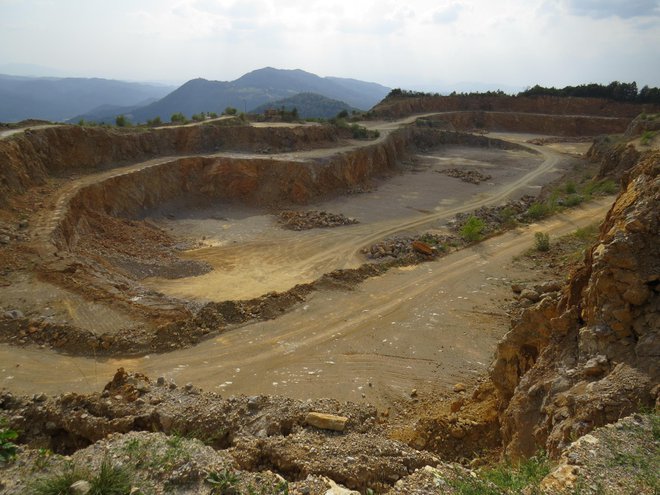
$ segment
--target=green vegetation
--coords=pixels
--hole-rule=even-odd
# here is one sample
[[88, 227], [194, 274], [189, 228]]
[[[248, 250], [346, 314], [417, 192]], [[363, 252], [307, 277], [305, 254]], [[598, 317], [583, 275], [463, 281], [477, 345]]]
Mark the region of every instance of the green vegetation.
[[535, 232], [535, 247], [537, 251], [546, 252], [550, 250], [550, 239], [549, 234], [541, 232]]
[[201, 122], [205, 120], [206, 118], [206, 114], [203, 112], [195, 114], [194, 113], [191, 117], [193, 121], [197, 122]]
[[526, 217], [532, 221], [537, 221], [542, 219], [550, 215], [553, 211], [553, 207], [547, 202], [534, 202], [529, 208], [526, 213]]
[[87, 495], [127, 495], [131, 492], [132, 484], [132, 474], [127, 468], [113, 465], [108, 460], [104, 460], [96, 474], [92, 475], [87, 471], [80, 469], [72, 464], [68, 464], [61, 472], [35, 481], [31, 487], [34, 495], [67, 495], [73, 493], [70, 486], [78, 481], [89, 481], [90, 489]]
[[604, 180], [589, 183], [584, 187], [582, 192], [585, 196], [590, 197], [596, 195], [608, 195], [613, 194], [617, 192], [619, 188], [616, 182], [611, 179], [602, 179]]
[[[400, 88], [396, 88], [391, 90], [385, 99], [394, 98], [409, 98], [432, 97], [438, 97], [442, 94], [436, 93], [405, 90]], [[494, 91], [461, 93], [453, 92], [448, 96], [506, 96], [505, 92], [501, 90]]]
[[223, 110], [223, 115], [228, 115], [232, 116], [237, 115], [237, 109], [233, 107], [226, 107], [224, 111]]
[[571, 97], [579, 97], [602, 98], [617, 101], [644, 103], [660, 103], [660, 88], [644, 86], [639, 92], [636, 82], [629, 83], [614, 81], [607, 85], [597, 84], [594, 83], [575, 86], [569, 86], [559, 89], [553, 87], [549, 88], [538, 85], [517, 94], [520, 96], [548, 96]]
[[472, 215], [463, 226], [460, 230], [460, 234], [463, 239], [468, 242], [476, 242], [482, 239], [483, 235], [483, 231], [485, 227], [484, 221]]
[[17, 447], [14, 442], [18, 437], [18, 432], [12, 429], [4, 427], [4, 421], [0, 426], [0, 463], [7, 463], [15, 458], [17, 451]]
[[644, 146], [648, 145], [653, 138], [654, 138], [657, 133], [653, 131], [647, 130], [642, 135], [640, 139], [640, 144], [644, 145]]
[[118, 115], [115, 120], [115, 123], [117, 127], [126, 127], [130, 125], [130, 123], [126, 117], [122, 114], [123, 115]]
[[551, 470], [550, 462], [544, 454], [540, 454], [515, 465], [504, 463], [479, 473], [477, 477], [460, 476], [448, 483], [461, 495], [504, 495], [525, 493], [530, 495], [540, 493], [539, 486], [541, 481]]
[[227, 469], [220, 472], [210, 472], [206, 479], [206, 482], [212, 485], [212, 493], [220, 495], [231, 494], [237, 493], [239, 478], [235, 473]]
[[206, 482], [212, 485], [211, 493], [214, 495], [289, 495], [288, 482], [282, 481], [274, 485], [263, 485], [256, 487], [250, 483], [244, 484], [244, 489], [240, 489], [241, 481], [237, 474], [227, 469], [220, 472], [212, 472], [207, 475]]
[[162, 121], [160, 117], [160, 116], [155, 117], [155, 118], [147, 120], [147, 125], [150, 126], [157, 126], [162, 125]]
[[184, 114], [180, 112], [178, 112], [171, 115], [170, 121], [173, 123], [183, 124], [187, 122], [187, 120]]

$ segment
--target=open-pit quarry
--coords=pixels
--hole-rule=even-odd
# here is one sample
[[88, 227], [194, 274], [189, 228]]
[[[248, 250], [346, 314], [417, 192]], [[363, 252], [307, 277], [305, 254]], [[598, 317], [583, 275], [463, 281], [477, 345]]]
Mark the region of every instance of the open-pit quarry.
[[[534, 247], [535, 232], [544, 231], [554, 239], [604, 220], [615, 198], [604, 195], [548, 218], [522, 222], [478, 243], [466, 243], [454, 227], [461, 215], [505, 206], [521, 220], [537, 195], [550, 190], [568, 174], [586, 181], [596, 169], [583, 157], [592, 143], [583, 136], [622, 133], [640, 109], [578, 103], [560, 108], [546, 99], [503, 109], [497, 99], [466, 105], [457, 99], [431, 103], [404, 100], [375, 108], [374, 120], [360, 122], [379, 137], [357, 141], [339, 127], [311, 123], [283, 126], [253, 125], [230, 119], [190, 126], [124, 130], [47, 124], [6, 132], [0, 140], [0, 385], [14, 396], [64, 395], [70, 402], [102, 390], [119, 368], [150, 377], [172, 393], [175, 387], [237, 397], [236, 410], [258, 411], [255, 401], [286, 401], [286, 412], [269, 405], [269, 418], [289, 418], [283, 430], [264, 425], [243, 434], [286, 439], [299, 428], [293, 409], [309, 406], [347, 415], [355, 423], [351, 435], [369, 433], [371, 426], [391, 421], [397, 424], [395, 438], [411, 445], [390, 455], [396, 458], [414, 447], [402, 469], [364, 460], [368, 473], [298, 464], [313, 453], [245, 444], [227, 423], [215, 448], [232, 448], [239, 467], [252, 473], [268, 468], [294, 482], [320, 474], [355, 489], [385, 491], [414, 470], [436, 462], [434, 455], [453, 460], [477, 451], [477, 436], [495, 450], [502, 439], [493, 429], [494, 416], [473, 421], [475, 429], [441, 442], [418, 429], [421, 413], [475, 386], [474, 403], [493, 401], [493, 387], [484, 383], [500, 341], [511, 328], [512, 285], [552, 282], [555, 298], [568, 273], [546, 273], [546, 281], [510, 260]], [[162, 398], [130, 400], [127, 387], [139, 390], [141, 379], [118, 374], [109, 393], [138, 407], [152, 407], [150, 421], [134, 419], [131, 426], [75, 426], [68, 420], [47, 419], [58, 425], [37, 431], [21, 412], [24, 439], [69, 454], [115, 431], [146, 430], [193, 432], [181, 410], [157, 418]], [[522, 374], [538, 359], [543, 341], [515, 366]], [[93, 416], [119, 417], [117, 411], [92, 413], [90, 407], [77, 404]], [[513, 449], [513, 455], [530, 455], [528, 443]], [[440, 239], [432, 255], [425, 253], [431, 239]], [[293, 229], [282, 221], [284, 217], [297, 219]], [[6, 395], [4, 408], [18, 407]], [[205, 420], [188, 418], [201, 429]], [[254, 449], [270, 452], [257, 459]], [[456, 446], [463, 438], [470, 449]]]

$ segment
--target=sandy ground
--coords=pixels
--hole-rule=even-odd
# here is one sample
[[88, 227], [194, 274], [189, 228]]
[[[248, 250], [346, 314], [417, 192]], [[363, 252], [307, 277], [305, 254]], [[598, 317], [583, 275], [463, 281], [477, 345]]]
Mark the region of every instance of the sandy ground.
[[[193, 216], [178, 214], [172, 209], [173, 221], [166, 217], [153, 220], [176, 234], [202, 241], [207, 247], [187, 253], [186, 258], [211, 263], [215, 270], [205, 275], [173, 280], [154, 278], [145, 280], [145, 286], [174, 297], [219, 301], [257, 297], [267, 292], [288, 290], [296, 284], [310, 282], [335, 269], [356, 267], [365, 261], [359, 250], [387, 236], [401, 232], [440, 227], [457, 212], [470, 210], [483, 204], [494, 203], [538, 191], [543, 183], [551, 179], [560, 162], [559, 157], [551, 152], [545, 158], [523, 151], [485, 150], [451, 146], [431, 155], [420, 156], [413, 170], [381, 182], [375, 192], [341, 197], [326, 202], [313, 205], [313, 209], [321, 209], [357, 218], [360, 224], [331, 229], [320, 229], [304, 232], [293, 232], [279, 229], [273, 217], [262, 212], [228, 207], [197, 213]], [[478, 185], [468, 184], [436, 172], [451, 167], [478, 169], [492, 176], [491, 181]], [[540, 169], [545, 173], [535, 177]]]
[[612, 201], [607, 198], [538, 225], [510, 232], [433, 262], [394, 271], [367, 281], [350, 292], [319, 292], [298, 308], [276, 320], [243, 326], [189, 349], [134, 359], [71, 358], [46, 349], [18, 349], [5, 345], [0, 345], [0, 383], [11, 390], [24, 393], [98, 390], [118, 367], [144, 372], [153, 377], [163, 375], [181, 383], [192, 382], [205, 389], [228, 394], [277, 393], [299, 398], [331, 396], [341, 400], [369, 401], [382, 409], [407, 396], [413, 388], [428, 393], [474, 377], [485, 370], [491, 359], [495, 344], [508, 329], [509, 322], [501, 303], [511, 295], [510, 282], [526, 276], [507, 267], [507, 260], [533, 246], [533, 232], [541, 230], [557, 236], [601, 219]]
[[[542, 229], [556, 236], [602, 219], [611, 200], [592, 204], [540, 225], [512, 232], [430, 263], [389, 272], [365, 282], [349, 292], [316, 292], [304, 303], [276, 320], [244, 325], [189, 349], [132, 359], [101, 359], [65, 356], [50, 350], [0, 345], [0, 385], [19, 393], [93, 391], [103, 386], [118, 367], [173, 379], [228, 394], [282, 394], [300, 398], [323, 397], [369, 402], [386, 409], [415, 389], [428, 394], [481, 374], [489, 364], [496, 343], [507, 330], [510, 322], [502, 309], [504, 299], [511, 297], [510, 282], [526, 275], [505, 267], [506, 261], [533, 245], [533, 231]], [[569, 143], [550, 147], [527, 146], [531, 152], [478, 149], [452, 146], [417, 157], [410, 171], [376, 182], [374, 192], [339, 197], [310, 207], [357, 218], [361, 223], [338, 228], [296, 232], [281, 230], [268, 212], [220, 205], [212, 209], [181, 212], [164, 206], [151, 220], [181, 237], [205, 243], [205, 247], [186, 253], [187, 258], [209, 261], [215, 270], [206, 275], [175, 280], [148, 279], [146, 285], [166, 294], [193, 300], [223, 300], [255, 297], [319, 278], [322, 274], [340, 268], [356, 267], [365, 261], [359, 250], [395, 233], [437, 229], [457, 213], [534, 193], [576, 163], [562, 153], [575, 152]], [[28, 279], [10, 289], [15, 304], [38, 293], [45, 303], [44, 315], [69, 319], [79, 325], [104, 328], [103, 322], [122, 318], [111, 309], [86, 303], [45, 284], [35, 285]], [[171, 159], [166, 157], [74, 179], [61, 189], [48, 214], [34, 223], [45, 246], [69, 198], [79, 187], [114, 176], [147, 168]], [[475, 186], [436, 172], [451, 167], [478, 170], [493, 177], [488, 181]], [[362, 141], [349, 141], [336, 148], [277, 155], [286, 160], [316, 158], [366, 145]], [[402, 122], [371, 123], [382, 132], [380, 139]], [[535, 136], [516, 134], [490, 134], [521, 143]]]

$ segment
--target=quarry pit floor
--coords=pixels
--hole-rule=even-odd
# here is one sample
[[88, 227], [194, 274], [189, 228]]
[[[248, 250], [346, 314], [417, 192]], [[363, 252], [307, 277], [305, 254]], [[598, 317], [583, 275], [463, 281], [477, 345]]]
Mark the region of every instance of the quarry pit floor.
[[[412, 390], [428, 395], [450, 389], [455, 382], [469, 382], [486, 372], [497, 342], [509, 328], [510, 318], [504, 309], [514, 281], [526, 281], [530, 275], [508, 263], [515, 256], [532, 247], [534, 232], [541, 230], [555, 237], [603, 219], [612, 199], [595, 201], [539, 224], [517, 229], [421, 265], [394, 269], [355, 286], [351, 291], [319, 291], [278, 319], [241, 325], [195, 346], [166, 353], [127, 358], [99, 358], [92, 356], [70, 356], [48, 349], [0, 344], [0, 386], [17, 393], [89, 392], [99, 390], [119, 367], [194, 385], [226, 395], [278, 394], [299, 398], [332, 397], [341, 400], [372, 403], [383, 410], [410, 396]], [[199, 245], [182, 257], [207, 262], [214, 268], [206, 275], [175, 279], [146, 278], [144, 285], [174, 298], [193, 301], [220, 301], [251, 298], [315, 280], [331, 270], [356, 267], [367, 261], [360, 250], [384, 238], [403, 233], [445, 232], [445, 223], [457, 213], [535, 193], [576, 163], [574, 153], [584, 152], [584, 143], [532, 148], [539, 153], [451, 146], [415, 156], [402, 173], [374, 180], [372, 190], [306, 205], [305, 209], [323, 210], [356, 218], [360, 224], [298, 232], [281, 229], [270, 211], [227, 204], [186, 211], [167, 205], [149, 213], [147, 219], [174, 236]], [[65, 301], [56, 290], [43, 304], [62, 318], [87, 311], [90, 326], [95, 318], [116, 318], [117, 309], [96, 311], [74, 297]], [[447, 168], [472, 169], [492, 177], [479, 185], [465, 183], [437, 172]], [[531, 137], [527, 135], [493, 133], [489, 136], [522, 143]], [[3, 306], [20, 302], [11, 300], [9, 288], [2, 289]]]

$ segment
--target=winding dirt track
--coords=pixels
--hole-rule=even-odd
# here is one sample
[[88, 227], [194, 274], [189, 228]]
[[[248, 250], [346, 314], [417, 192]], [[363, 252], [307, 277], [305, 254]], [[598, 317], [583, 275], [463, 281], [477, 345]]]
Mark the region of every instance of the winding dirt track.
[[[603, 200], [538, 225], [506, 234], [438, 260], [408, 269], [393, 270], [378, 278], [368, 280], [351, 292], [317, 292], [305, 303], [276, 320], [246, 325], [189, 349], [134, 359], [95, 359], [91, 357], [68, 357], [49, 350], [0, 345], [0, 385], [19, 393], [83, 391], [99, 390], [119, 366], [153, 376], [166, 375], [180, 383], [191, 382], [200, 387], [236, 394], [280, 393], [300, 398], [329, 396], [344, 400], [366, 400], [385, 408], [412, 390], [436, 390], [481, 373], [489, 363], [495, 344], [508, 328], [508, 318], [499, 305], [509, 293], [509, 282], [520, 275], [505, 266], [509, 259], [532, 246], [534, 230], [543, 230], [555, 236], [602, 219], [611, 201]], [[457, 205], [439, 207], [430, 212], [318, 232], [308, 236], [297, 234], [273, 251], [267, 271], [257, 255], [264, 247], [240, 245], [225, 251], [226, 259], [231, 259], [232, 250], [256, 261], [255, 271], [265, 280], [285, 280], [285, 288], [250, 283], [251, 271], [240, 270], [245, 284], [230, 279], [226, 285], [236, 287], [236, 293], [223, 293], [223, 299], [258, 296], [269, 290], [282, 290], [334, 269], [356, 266], [363, 261], [359, 250], [381, 239], [403, 231], [419, 230], [459, 213], [486, 205], [501, 203], [553, 171], [562, 159], [562, 155], [546, 148], [528, 145], [508, 136], [500, 137], [516, 140], [542, 157], [511, 181], [492, 188]], [[45, 213], [32, 224], [35, 243], [47, 252], [52, 251], [52, 234], [66, 212], [70, 198], [81, 188], [113, 177], [157, 166], [182, 157], [164, 157], [75, 179], [60, 190]], [[356, 142], [340, 148], [273, 155], [274, 159], [305, 160], [354, 149], [366, 143]], [[419, 115], [397, 122], [371, 124], [381, 131], [381, 140], [399, 126], [413, 122]], [[243, 158], [252, 156], [222, 153], [204, 156], [239, 156]]]
[[164, 375], [181, 383], [192, 382], [203, 388], [235, 394], [281, 393], [299, 398], [332, 396], [342, 400], [369, 400], [382, 408], [407, 395], [413, 387], [421, 390], [440, 389], [457, 381], [464, 381], [484, 371], [490, 360], [495, 344], [508, 328], [508, 319], [499, 302], [510, 293], [509, 283], [520, 275], [506, 265], [511, 258], [532, 246], [534, 231], [542, 230], [555, 237], [602, 219], [612, 200], [604, 199], [526, 229], [513, 231], [435, 261], [407, 269], [396, 270], [365, 282], [352, 292], [319, 292], [305, 304], [276, 320], [246, 325], [189, 349], [134, 359], [102, 359], [65, 356], [49, 350], [22, 349], [0, 344], [0, 360], [3, 364], [1, 384], [17, 392], [32, 393], [98, 390], [118, 367], [145, 372], [152, 377]]

